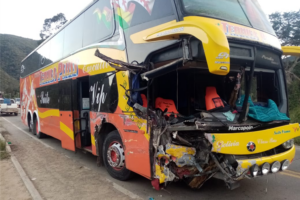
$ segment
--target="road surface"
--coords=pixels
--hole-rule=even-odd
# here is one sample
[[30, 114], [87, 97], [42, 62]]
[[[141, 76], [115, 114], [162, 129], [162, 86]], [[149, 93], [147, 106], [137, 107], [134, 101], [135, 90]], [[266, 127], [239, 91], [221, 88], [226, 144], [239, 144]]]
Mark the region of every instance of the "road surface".
[[[17, 144], [13, 149], [22, 149], [22, 158], [19, 158], [17, 153], [16, 157], [24, 162], [24, 156], [28, 159], [33, 159], [30, 155], [26, 155], [26, 151], [29, 141], [31, 145], [40, 145], [41, 141], [43, 148], [47, 148], [51, 151], [55, 151], [65, 156], [65, 159], [70, 159], [94, 173], [97, 177], [93, 177], [90, 179], [101, 179], [109, 181], [124, 188], [132, 193], [144, 199], [155, 198], [155, 200], [160, 199], [190, 199], [188, 200], [197, 199], [231, 199], [271, 199], [300, 199], [300, 149], [298, 146], [296, 156], [291, 166], [287, 171], [262, 177], [257, 178], [250, 180], [241, 180], [241, 186], [235, 190], [231, 191], [227, 189], [223, 181], [212, 179], [207, 182], [200, 190], [195, 190], [188, 188], [185, 184], [180, 182], [170, 184], [166, 190], [157, 191], [153, 189], [149, 180], [141, 176], [137, 175], [131, 180], [126, 182], [119, 181], [114, 179], [109, 176], [104, 167], [97, 167], [96, 162], [96, 157], [89, 153], [80, 150], [76, 153], [63, 149], [59, 140], [49, 137], [37, 141], [35, 136], [28, 132], [28, 128], [24, 125], [23, 125], [19, 116], [2, 116], [0, 119], [0, 123], [10, 134], [11, 142]], [[55, 157], [46, 158], [48, 163], [56, 162]], [[26, 164], [24, 167], [29, 174], [32, 169], [26, 168]], [[93, 191], [85, 190], [88, 193], [93, 193]], [[43, 190], [40, 185], [37, 189]], [[76, 184], [80, 185], [81, 181]], [[69, 187], [67, 182], [65, 184]], [[34, 152], [38, 154], [40, 152]]]

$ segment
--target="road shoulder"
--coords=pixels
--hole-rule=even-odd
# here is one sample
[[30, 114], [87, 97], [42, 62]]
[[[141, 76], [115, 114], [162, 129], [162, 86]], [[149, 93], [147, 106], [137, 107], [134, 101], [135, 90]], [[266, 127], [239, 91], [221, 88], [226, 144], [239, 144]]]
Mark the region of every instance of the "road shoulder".
[[[8, 199], [6, 200], [15, 199], [20, 199], [27, 200], [32, 199], [32, 198], [25, 186], [25, 184], [19, 174], [17, 168], [15, 168], [13, 161], [18, 162], [14, 157], [15, 156], [11, 155], [10, 156], [4, 159], [0, 160], [0, 193], [1, 199]], [[7, 153], [11, 153], [11, 151], [8, 145], [6, 147], [6, 151]], [[0, 140], [4, 141], [6, 143], [1, 133], [0, 134]], [[0, 133], [3, 129], [1, 128]]]
[[5, 126], [10, 133], [4, 135], [5, 138], [12, 143], [12, 151], [24, 169], [24, 170], [44, 199], [65, 199], [63, 200], [72, 199], [118, 199], [122, 200], [133, 199], [138, 199], [138, 196], [134, 196], [122, 193], [116, 188], [112, 182], [108, 182], [105, 177], [101, 177], [98, 173], [84, 166], [84, 164], [76, 162], [52, 148], [45, 148], [44, 145], [29, 137], [13, 126]]

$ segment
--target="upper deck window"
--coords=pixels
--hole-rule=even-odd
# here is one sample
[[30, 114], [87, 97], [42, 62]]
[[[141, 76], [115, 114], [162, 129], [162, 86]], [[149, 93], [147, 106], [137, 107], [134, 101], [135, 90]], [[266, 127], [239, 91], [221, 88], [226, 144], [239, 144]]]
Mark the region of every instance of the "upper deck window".
[[86, 46], [96, 42], [98, 42], [105, 38], [106, 38], [111, 35], [113, 31], [114, 21], [113, 10], [111, 6], [111, 4], [109, 0], [101, 0], [96, 3], [87, 10], [84, 14], [84, 23], [83, 27], [84, 31], [83, 36], [83, 46]]
[[275, 35], [271, 25], [267, 19], [266, 15], [263, 12], [260, 6], [256, 0], [182, 0], [183, 8], [184, 12], [188, 15], [197, 15], [210, 17], [219, 19], [239, 24], [255, 28], [269, 33]]

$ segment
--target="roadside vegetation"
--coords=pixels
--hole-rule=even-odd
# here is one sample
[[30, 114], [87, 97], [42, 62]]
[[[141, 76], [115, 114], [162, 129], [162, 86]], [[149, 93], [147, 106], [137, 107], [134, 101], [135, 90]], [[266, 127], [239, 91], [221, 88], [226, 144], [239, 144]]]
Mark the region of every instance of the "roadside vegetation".
[[9, 158], [9, 155], [6, 151], [6, 142], [1, 140], [0, 141], [0, 160], [4, 160], [3, 159]]
[[[300, 21], [300, 10], [295, 12], [288, 12], [282, 13], [276, 12], [270, 15], [269, 17], [277, 36], [281, 41], [283, 46], [300, 46], [300, 31], [299, 27]], [[292, 123], [300, 123], [300, 57], [286, 57], [282, 59], [284, 59], [285, 63], [285, 68], [287, 81], [288, 85], [289, 105], [289, 112]], [[295, 139], [296, 144], [300, 145], [300, 137]]]

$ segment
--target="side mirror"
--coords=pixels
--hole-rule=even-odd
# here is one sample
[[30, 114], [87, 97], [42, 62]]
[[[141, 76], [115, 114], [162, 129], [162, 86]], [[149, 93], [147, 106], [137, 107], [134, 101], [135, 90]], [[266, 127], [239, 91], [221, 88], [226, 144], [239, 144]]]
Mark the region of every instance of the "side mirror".
[[293, 56], [300, 57], [300, 46], [284, 46], [283, 48], [282, 46], [283, 55], [289, 55]]

